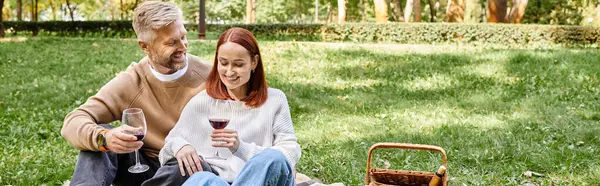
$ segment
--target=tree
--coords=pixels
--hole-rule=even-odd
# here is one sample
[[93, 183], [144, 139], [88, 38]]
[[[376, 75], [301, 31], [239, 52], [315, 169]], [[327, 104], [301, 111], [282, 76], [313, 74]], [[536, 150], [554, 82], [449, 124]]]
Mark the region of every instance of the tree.
[[510, 13], [508, 17], [508, 22], [513, 23], [521, 23], [522, 20], [525, 13], [525, 10], [527, 6], [528, 0], [512, 0], [512, 5]]
[[17, 19], [18, 21], [22, 21], [22, 0], [17, 0]]
[[71, 20], [71, 21], [75, 21], [74, 18], [74, 12], [77, 6], [77, 4], [73, 5], [71, 5], [70, 0], [66, 0], [66, 4]]
[[388, 18], [388, 9], [387, 4], [385, 0], [374, 0], [376, 18], [376, 22], [379, 23], [383, 23], [387, 22]]
[[3, 38], [5, 34], [4, 31], [3, 20], [2, 16], [3, 14], [4, 0], [0, 0], [0, 38]]
[[315, 14], [314, 16], [315, 20], [314, 22], [318, 24], [319, 22], [319, 0], [315, 0], [315, 6], [314, 4], [315, 8]]
[[421, 11], [421, 7], [420, 0], [407, 0], [406, 3], [406, 5], [404, 13], [404, 18], [405, 22], [409, 22], [410, 20], [411, 13], [414, 12], [414, 16], [413, 21], [416, 22], [420, 22], [422, 18]]
[[414, 3], [413, 8], [414, 16], [414, 20], [412, 21], [416, 22], [420, 22], [422, 21], [421, 4], [421, 0], [414, 0], [413, 3]]
[[501, 23], [506, 22], [505, 20], [507, 9], [507, 0], [488, 0], [487, 2], [487, 6], [486, 15], [488, 23]]
[[256, 23], [256, 17], [255, 19], [256, 11], [256, 0], [247, 0], [246, 3], [246, 22], [247, 24], [251, 24]]
[[345, 23], [346, 21], [346, 1], [344, 0], [337, 0], [338, 4], [338, 23]]
[[436, 14], [437, 16], [436, 4], [438, 3], [437, 0], [429, 0], [430, 14], [430, 22], [436, 22]]
[[392, 10], [392, 17], [393, 17], [395, 21], [400, 22], [404, 22], [404, 20], [402, 8], [401, 1], [399, 0], [393, 0], [390, 2], [390, 6]]
[[53, 0], [49, 0], [47, 1], [49, 5], [52, 12], [52, 14], [53, 20], [57, 20], [56, 15], [57, 11], [57, 7]]
[[481, 5], [483, 5], [481, 0], [466, 0], [465, 5], [464, 18], [464, 22], [467, 23], [478, 23], [482, 21], [481, 17], [484, 15], [484, 10]]
[[361, 10], [360, 12], [361, 18], [361, 22], [366, 22], [367, 12], [367, 8], [368, 6], [366, 1], [362, 0], [360, 0], [358, 6], [359, 6]]
[[206, 35], [205, 15], [205, 0], [199, 0], [199, 10], [198, 31], [198, 39], [203, 40], [205, 39]]
[[38, 4], [39, 0], [35, 0], [34, 11], [34, 21], [38, 21], [39, 17], [38, 13], [39, 13], [38, 7], [39, 8]]
[[465, 8], [465, 0], [448, 0], [447, 8], [446, 12], [447, 22], [464, 22]]

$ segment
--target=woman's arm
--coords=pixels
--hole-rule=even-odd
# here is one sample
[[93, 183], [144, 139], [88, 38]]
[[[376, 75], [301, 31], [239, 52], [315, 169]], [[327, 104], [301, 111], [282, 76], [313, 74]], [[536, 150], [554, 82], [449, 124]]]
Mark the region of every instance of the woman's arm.
[[194, 125], [197, 121], [197, 117], [202, 106], [200, 102], [201, 102], [202, 98], [199, 93], [199, 95], [193, 97], [186, 105], [182, 111], [181, 115], [177, 123], [174, 127], [169, 133], [165, 139], [165, 144], [161, 150], [159, 154], [159, 160], [162, 166], [171, 159], [175, 158], [178, 152], [184, 145], [189, 145], [196, 147], [189, 142], [199, 141], [192, 139], [195, 135], [193, 134], [196, 133]]
[[[296, 163], [299, 159], [301, 154], [301, 150], [296, 138], [292, 123], [289, 107], [287, 100], [284, 93], [280, 91], [276, 94], [271, 94], [268, 96], [277, 96], [277, 106], [276, 111], [274, 116], [273, 129], [274, 140], [273, 141], [273, 145], [271, 148], [281, 151], [286, 157], [291, 166], [294, 167]], [[254, 143], [248, 143], [240, 140], [239, 146], [237, 150], [234, 154], [239, 157], [246, 161], [247, 161], [255, 154], [264, 150], [264, 147], [259, 146]]]

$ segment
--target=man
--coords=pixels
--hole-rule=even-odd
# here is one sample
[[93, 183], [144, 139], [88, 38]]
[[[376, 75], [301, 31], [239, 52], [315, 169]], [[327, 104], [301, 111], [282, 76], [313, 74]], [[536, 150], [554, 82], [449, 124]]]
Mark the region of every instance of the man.
[[[190, 99], [205, 88], [205, 82], [211, 67], [202, 63], [198, 57], [187, 54], [188, 43], [184, 26], [182, 12], [176, 5], [166, 2], [155, 2], [149, 1], [139, 5], [134, 11], [133, 27], [137, 35], [139, 47], [148, 55], [136, 63], [132, 63], [125, 72], [122, 72], [101, 88], [97, 94], [89, 98], [87, 102], [67, 115], [61, 132], [63, 137], [73, 146], [80, 150], [77, 164], [70, 184], [75, 185], [140, 185], [143, 181], [152, 177], [160, 166], [157, 156], [164, 143], [164, 138], [178, 121], [181, 111]], [[135, 136], [123, 133], [124, 127], [113, 127], [107, 124], [121, 119], [122, 111], [128, 108], [142, 108], [147, 122], [147, 133], [143, 141], [137, 141]], [[140, 162], [151, 167], [144, 173], [135, 174], [129, 173], [127, 169], [136, 162], [132, 152], [140, 148]]]

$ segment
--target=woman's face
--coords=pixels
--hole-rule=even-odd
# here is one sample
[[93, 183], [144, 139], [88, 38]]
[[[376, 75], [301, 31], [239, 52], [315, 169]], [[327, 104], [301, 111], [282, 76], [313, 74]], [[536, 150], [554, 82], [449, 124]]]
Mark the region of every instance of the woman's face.
[[250, 52], [242, 46], [236, 43], [231, 42], [227, 42], [218, 47], [218, 54], [217, 59], [218, 67], [217, 69], [221, 80], [225, 85], [228, 89], [233, 90], [240, 88], [246, 89], [246, 85], [249, 81], [251, 76], [252, 70], [256, 68], [258, 56], [254, 57], [250, 56]]

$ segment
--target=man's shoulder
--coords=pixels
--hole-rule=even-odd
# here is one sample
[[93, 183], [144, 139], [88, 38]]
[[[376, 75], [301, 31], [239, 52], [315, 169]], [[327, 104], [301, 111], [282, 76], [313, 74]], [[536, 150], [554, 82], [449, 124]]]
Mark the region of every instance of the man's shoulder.
[[145, 75], [145, 72], [143, 68], [146, 63], [144, 62], [145, 58], [137, 62], [132, 62], [127, 68], [127, 69], [116, 74], [116, 76], [112, 79], [105, 85], [104, 84], [103, 89], [109, 89], [109, 91], [115, 91], [126, 92], [133, 91], [141, 89], [144, 85], [143, 84], [143, 79]]
[[203, 60], [199, 57], [194, 55], [188, 54], [189, 57], [188, 58], [190, 66], [190, 68], [205, 78], [209, 76], [207, 75], [210, 73], [212, 66], [212, 64], [207, 61]]

